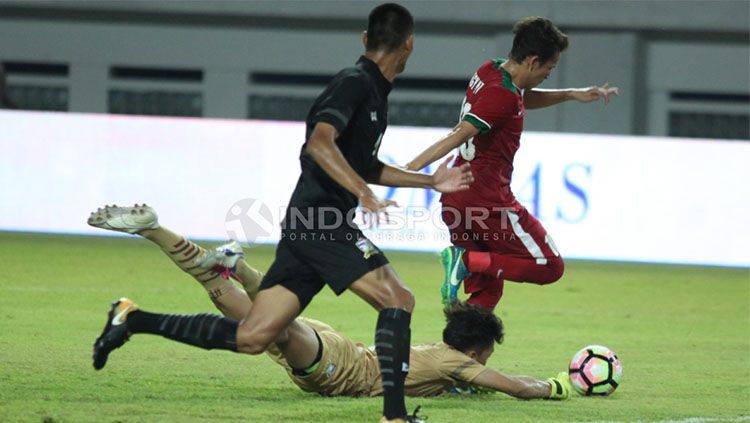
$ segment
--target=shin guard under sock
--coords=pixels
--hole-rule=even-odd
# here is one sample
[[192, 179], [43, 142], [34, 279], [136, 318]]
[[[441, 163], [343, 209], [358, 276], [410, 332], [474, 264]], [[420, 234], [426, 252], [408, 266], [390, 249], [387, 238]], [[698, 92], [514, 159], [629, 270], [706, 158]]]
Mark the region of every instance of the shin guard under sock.
[[407, 415], [404, 396], [404, 384], [408, 369], [410, 333], [410, 324], [411, 314], [405, 310], [394, 308], [381, 309], [377, 323], [375, 339], [375, 345], [380, 367], [384, 399], [384, 416], [388, 419], [402, 418]]

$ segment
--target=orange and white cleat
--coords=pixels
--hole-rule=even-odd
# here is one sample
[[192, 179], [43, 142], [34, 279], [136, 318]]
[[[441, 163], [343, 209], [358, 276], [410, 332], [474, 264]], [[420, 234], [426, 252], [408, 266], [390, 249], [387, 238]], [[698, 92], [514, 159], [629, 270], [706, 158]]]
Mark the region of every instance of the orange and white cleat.
[[407, 416], [403, 418], [398, 418], [389, 420], [384, 416], [381, 418], [380, 423], [426, 423], [426, 417], [420, 417], [416, 414], [421, 410], [421, 406], [417, 406], [417, 407], [412, 414]]
[[101, 334], [95, 341], [93, 347], [93, 365], [96, 370], [102, 369], [105, 365], [107, 361], [109, 353], [123, 345], [129, 338], [126, 322], [127, 315], [134, 311], [138, 310], [138, 306], [133, 301], [126, 298], [122, 298], [112, 303], [108, 316], [107, 322]]

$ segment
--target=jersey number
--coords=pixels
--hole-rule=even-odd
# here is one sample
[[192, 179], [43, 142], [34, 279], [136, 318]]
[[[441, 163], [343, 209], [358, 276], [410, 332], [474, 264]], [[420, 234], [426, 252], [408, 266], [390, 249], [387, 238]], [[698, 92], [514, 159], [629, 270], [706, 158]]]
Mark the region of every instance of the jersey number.
[[551, 237], [547, 234], [545, 236], [545, 242], [549, 247], [552, 252], [556, 257], [557, 257], [561, 256], [554, 242]]
[[[470, 138], [459, 146], [459, 152], [462, 158], [467, 161], [472, 161], [475, 157], [476, 153], [473, 138]], [[460, 117], [459, 122], [463, 121], [464, 115], [471, 110], [471, 104], [466, 102], [466, 97], [464, 97], [462, 105]]]

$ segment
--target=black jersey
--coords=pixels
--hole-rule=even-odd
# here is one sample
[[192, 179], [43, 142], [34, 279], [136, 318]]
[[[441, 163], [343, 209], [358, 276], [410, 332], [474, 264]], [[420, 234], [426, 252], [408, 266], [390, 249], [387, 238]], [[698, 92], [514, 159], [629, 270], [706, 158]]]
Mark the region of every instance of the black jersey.
[[[346, 68], [339, 72], [315, 101], [306, 117], [306, 141], [310, 137], [316, 124], [320, 122], [324, 122], [334, 126], [339, 134], [336, 143], [348, 163], [356, 173], [366, 180], [372, 175], [382, 170], [377, 159], [378, 150], [387, 125], [387, 97], [393, 85], [382, 74], [377, 64], [362, 55], [354, 67]], [[327, 174], [306, 151], [306, 142], [300, 153], [301, 175], [289, 203], [289, 208], [307, 209], [322, 207], [334, 208], [347, 213], [358, 205], [358, 199], [331, 178]]]

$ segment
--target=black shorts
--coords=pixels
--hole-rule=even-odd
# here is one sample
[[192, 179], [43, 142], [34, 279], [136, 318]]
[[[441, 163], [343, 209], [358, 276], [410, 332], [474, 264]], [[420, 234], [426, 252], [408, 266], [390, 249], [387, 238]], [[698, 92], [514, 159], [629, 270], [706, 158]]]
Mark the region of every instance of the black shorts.
[[262, 281], [259, 289], [267, 289], [275, 285], [280, 284], [297, 295], [302, 311], [326, 283], [338, 296], [345, 291], [352, 283], [371, 271], [388, 264], [388, 260], [382, 252], [358, 230], [341, 230], [305, 232], [282, 231], [282, 238], [277, 247], [275, 259]]

